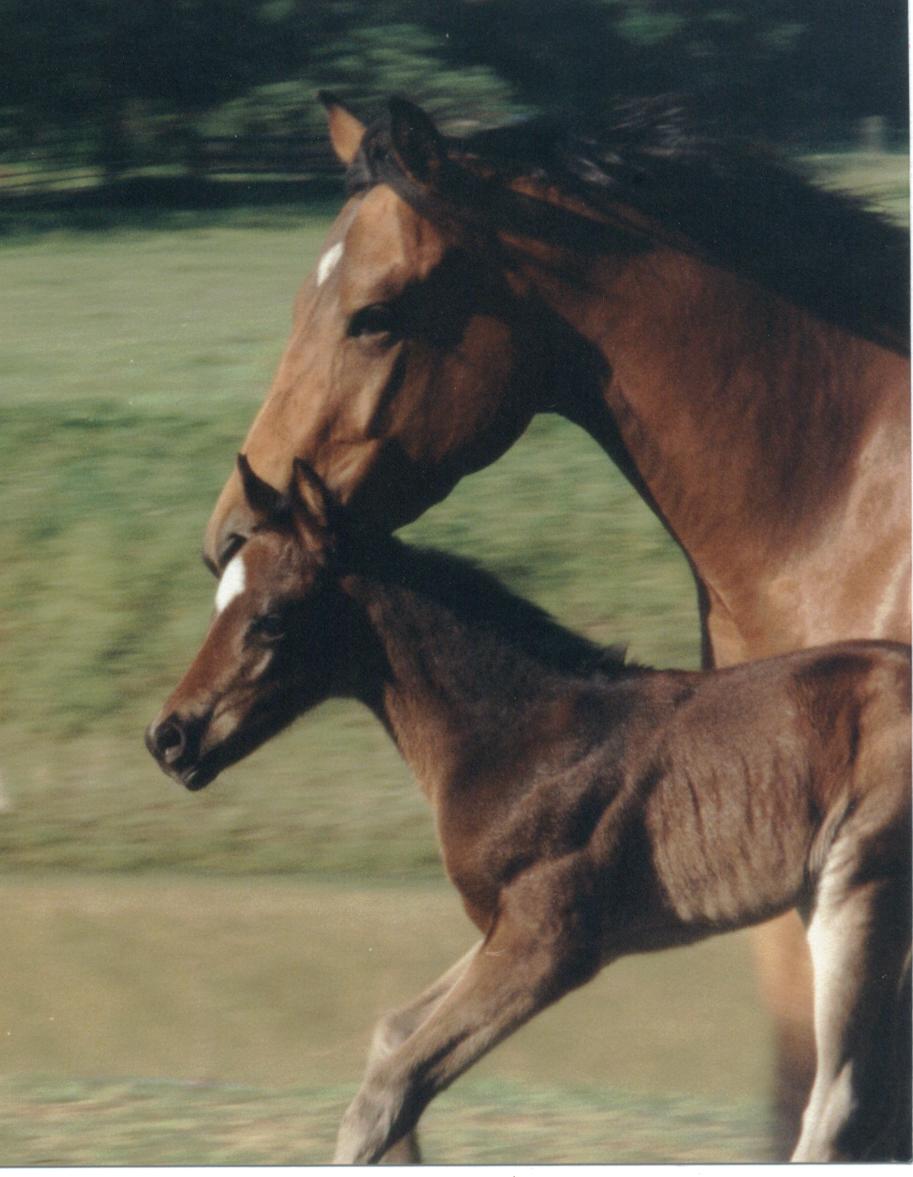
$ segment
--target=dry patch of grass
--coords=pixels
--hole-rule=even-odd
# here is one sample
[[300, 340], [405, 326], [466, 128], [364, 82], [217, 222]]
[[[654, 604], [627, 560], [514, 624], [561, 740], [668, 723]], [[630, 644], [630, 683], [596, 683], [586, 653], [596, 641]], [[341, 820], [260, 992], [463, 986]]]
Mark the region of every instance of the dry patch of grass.
[[[4, 880], [0, 925], [0, 1157], [6, 1165], [316, 1164], [330, 1157], [338, 1120], [362, 1071], [372, 1023], [381, 1012], [415, 994], [471, 944], [474, 934], [450, 889], [423, 885], [373, 887], [270, 880], [61, 876]], [[624, 960], [538, 1018], [502, 1045], [429, 1108], [423, 1121], [428, 1160], [442, 1163], [521, 1163], [762, 1159], [768, 1050], [744, 937], [735, 934], [694, 948]]]
[[[369, 887], [258, 879], [72, 877], [4, 880], [0, 925], [0, 1074], [68, 1079], [158, 1076], [198, 1083], [309, 1087], [354, 1083], [360, 1077], [373, 1023], [383, 1011], [416, 995], [471, 945], [477, 936], [453, 891], [443, 885]], [[761, 1099], [766, 1091], [768, 1052], [765, 1021], [757, 1000], [747, 938], [737, 933], [690, 948], [622, 960], [545, 1012], [483, 1060], [468, 1078], [516, 1082], [531, 1087], [615, 1089], [722, 1099]]]

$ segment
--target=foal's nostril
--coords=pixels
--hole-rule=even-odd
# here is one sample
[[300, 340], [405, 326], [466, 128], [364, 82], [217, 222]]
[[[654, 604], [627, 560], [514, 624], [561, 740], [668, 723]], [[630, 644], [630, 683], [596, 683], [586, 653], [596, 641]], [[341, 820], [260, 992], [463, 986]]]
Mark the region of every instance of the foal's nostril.
[[173, 763], [180, 758], [186, 747], [186, 737], [183, 725], [173, 716], [150, 730], [147, 741], [153, 754], [159, 759], [169, 763]]

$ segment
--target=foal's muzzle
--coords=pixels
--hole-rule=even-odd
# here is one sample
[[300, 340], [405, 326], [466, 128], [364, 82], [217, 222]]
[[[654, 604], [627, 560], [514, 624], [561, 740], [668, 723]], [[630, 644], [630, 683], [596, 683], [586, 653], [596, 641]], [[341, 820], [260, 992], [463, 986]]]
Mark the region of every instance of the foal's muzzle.
[[163, 719], [153, 722], [145, 731], [145, 741], [147, 749], [167, 774], [178, 780], [191, 790], [196, 790], [205, 786], [217, 775], [217, 771], [207, 771], [199, 762], [199, 738], [206, 721], [183, 718], [173, 713]]

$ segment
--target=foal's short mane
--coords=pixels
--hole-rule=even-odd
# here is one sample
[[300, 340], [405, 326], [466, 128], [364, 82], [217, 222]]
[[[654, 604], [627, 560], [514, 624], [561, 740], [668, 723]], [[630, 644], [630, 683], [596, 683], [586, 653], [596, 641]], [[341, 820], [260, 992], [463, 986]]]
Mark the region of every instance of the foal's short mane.
[[[449, 216], [459, 204], [470, 221], [487, 220], [489, 229], [516, 228], [578, 249], [619, 249], [621, 235], [630, 250], [664, 241], [755, 281], [824, 320], [898, 350], [909, 350], [909, 295], [908, 234], [856, 197], [816, 186], [791, 163], [741, 141], [711, 136], [669, 101], [655, 99], [613, 104], [599, 127], [586, 131], [555, 118], [542, 118], [485, 131], [448, 144], [451, 159]], [[398, 168], [390, 148], [389, 117], [371, 124], [347, 175], [347, 190], [357, 193], [381, 182], [391, 183], [403, 197], [433, 217], [434, 210]], [[522, 175], [582, 202], [604, 221], [600, 223], [504, 191], [505, 183]], [[649, 216], [653, 226], [646, 241], [641, 229], [623, 221], [622, 205]]]
[[563, 627], [544, 610], [507, 589], [500, 581], [468, 559], [428, 548], [414, 546], [389, 536], [375, 542], [357, 542], [343, 550], [341, 571], [361, 574], [383, 588], [406, 591], [414, 598], [416, 608], [421, 610], [424, 602], [444, 608], [456, 624], [473, 630], [480, 658], [487, 637], [503, 649], [509, 649], [544, 668], [580, 677], [613, 676], [640, 669], [636, 664], [626, 662], [624, 646], [600, 646]]

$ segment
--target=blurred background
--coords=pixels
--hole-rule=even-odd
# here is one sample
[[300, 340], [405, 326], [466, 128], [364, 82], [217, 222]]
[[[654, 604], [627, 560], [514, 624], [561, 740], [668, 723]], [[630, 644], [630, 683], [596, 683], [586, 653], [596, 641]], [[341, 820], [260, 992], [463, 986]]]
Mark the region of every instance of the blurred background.
[[[312, 1163], [328, 1157], [338, 1117], [359, 1076], [374, 1017], [417, 992], [470, 945], [474, 933], [440, 875], [431, 820], [411, 780], [375, 722], [354, 704], [329, 704], [198, 795], [185, 794], [158, 772], [142, 746], [142, 733], [205, 631], [214, 585], [198, 557], [203, 527], [284, 344], [295, 289], [312, 266], [341, 197], [341, 176], [328, 150], [315, 90], [327, 86], [369, 117], [392, 90], [410, 95], [456, 133], [554, 108], [597, 117], [607, 97], [682, 92], [716, 128], [778, 145], [822, 180], [855, 190], [899, 221], [907, 220], [907, 6], [892, 0], [241, 0], [0, 0], [0, 887], [0, 1157], [4, 1164]], [[623, 962], [523, 1030], [428, 1111], [429, 1161], [758, 1160], [765, 1155], [769, 1047], [744, 937], [730, 936], [699, 948]], [[474, 557], [573, 627], [656, 665], [697, 665], [695, 593], [679, 552], [592, 441], [562, 421], [543, 417], [502, 461], [470, 479], [405, 534]]]

